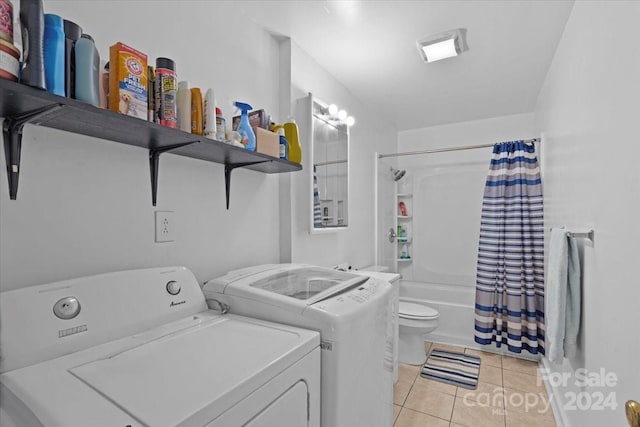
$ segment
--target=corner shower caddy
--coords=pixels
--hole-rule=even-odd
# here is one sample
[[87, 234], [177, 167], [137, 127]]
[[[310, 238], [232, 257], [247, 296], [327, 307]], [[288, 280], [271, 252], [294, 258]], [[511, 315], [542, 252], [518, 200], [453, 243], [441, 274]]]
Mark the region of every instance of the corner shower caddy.
[[[412, 220], [412, 215], [410, 214], [403, 216], [398, 213], [398, 223], [402, 222], [409, 227], [408, 230], [408, 234], [410, 234], [405, 237], [401, 237], [399, 236], [395, 239], [398, 245], [397, 254], [397, 262], [404, 263], [409, 263], [413, 261], [410, 255], [408, 258], [403, 258], [399, 255], [400, 251], [400, 245], [411, 245], [412, 241], [411, 234], [413, 230], [411, 226]], [[408, 193], [402, 193], [398, 192], [397, 195], [397, 204], [404, 199], [408, 199], [412, 198], [412, 194]]]
[[173, 154], [225, 165], [226, 208], [229, 209], [230, 185], [231, 171], [241, 167], [265, 173], [282, 173], [302, 170], [302, 165], [237, 147], [189, 133], [96, 107], [78, 100], [62, 97], [28, 86], [6, 80], [0, 78], [0, 117], [4, 117], [3, 128], [4, 144], [10, 199], [15, 200], [17, 196], [23, 128], [25, 124], [34, 124], [148, 149], [149, 154], [152, 194], [152, 204], [156, 207], [159, 163], [159, 158], [161, 154], [169, 151]]

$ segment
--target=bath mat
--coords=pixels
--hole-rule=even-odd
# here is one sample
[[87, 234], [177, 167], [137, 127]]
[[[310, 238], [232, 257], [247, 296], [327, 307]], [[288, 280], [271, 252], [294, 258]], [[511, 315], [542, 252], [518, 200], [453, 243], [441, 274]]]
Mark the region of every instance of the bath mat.
[[437, 349], [433, 349], [421, 371], [421, 376], [425, 378], [431, 379], [469, 389], [476, 389], [477, 387], [481, 360], [479, 356]]

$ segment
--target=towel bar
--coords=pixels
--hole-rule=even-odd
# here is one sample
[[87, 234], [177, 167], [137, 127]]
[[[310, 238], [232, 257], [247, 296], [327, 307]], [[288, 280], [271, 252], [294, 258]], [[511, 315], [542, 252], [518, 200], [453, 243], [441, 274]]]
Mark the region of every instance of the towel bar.
[[585, 238], [591, 241], [592, 243], [594, 240], [594, 230], [592, 229], [587, 232], [571, 232], [567, 233], [572, 237], [577, 238]]
[[568, 231], [568, 235], [575, 238], [583, 238], [587, 239], [591, 241], [591, 243], [594, 243], [595, 231], [592, 229], [588, 230], [590, 231], [584, 232], [574, 232]]

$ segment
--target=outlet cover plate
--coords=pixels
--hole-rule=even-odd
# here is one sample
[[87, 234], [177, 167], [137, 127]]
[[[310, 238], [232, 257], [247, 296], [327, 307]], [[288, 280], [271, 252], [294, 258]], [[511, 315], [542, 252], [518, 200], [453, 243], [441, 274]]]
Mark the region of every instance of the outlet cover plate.
[[155, 243], [167, 242], [171, 242], [175, 241], [175, 228], [174, 211], [155, 211]]

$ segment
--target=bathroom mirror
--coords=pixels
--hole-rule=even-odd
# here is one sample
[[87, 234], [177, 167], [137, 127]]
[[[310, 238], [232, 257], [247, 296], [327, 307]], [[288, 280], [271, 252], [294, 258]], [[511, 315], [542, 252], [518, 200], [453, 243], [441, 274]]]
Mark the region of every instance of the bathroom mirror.
[[309, 94], [309, 100], [311, 104], [311, 168], [311, 232], [322, 232], [347, 228], [349, 224], [349, 129], [346, 120], [346, 113], [339, 114], [335, 105], [326, 104]]

